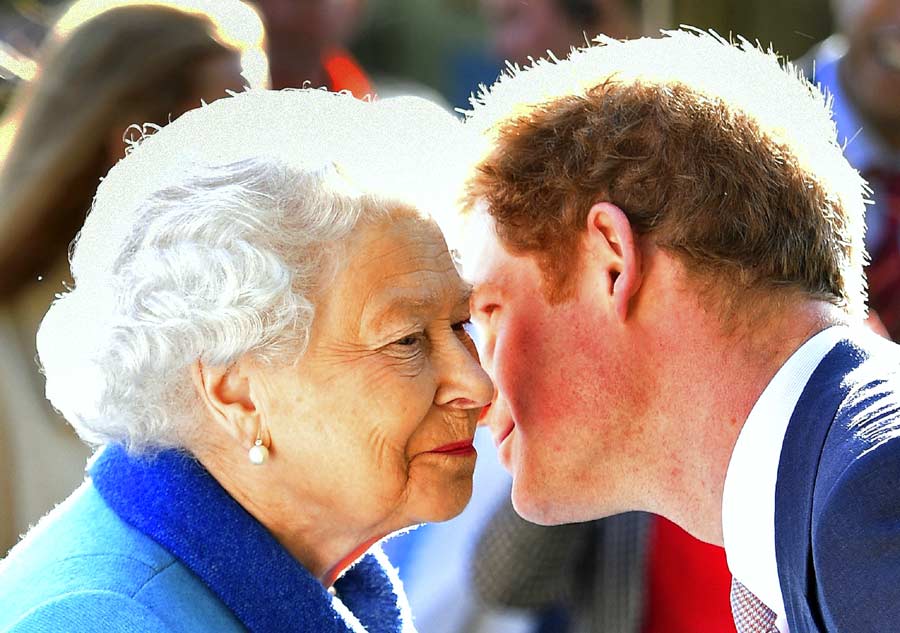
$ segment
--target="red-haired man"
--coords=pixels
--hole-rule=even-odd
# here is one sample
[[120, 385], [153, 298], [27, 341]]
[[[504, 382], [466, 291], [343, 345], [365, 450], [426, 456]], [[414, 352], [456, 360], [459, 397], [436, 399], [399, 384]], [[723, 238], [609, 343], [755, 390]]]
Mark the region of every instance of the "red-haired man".
[[733, 576], [732, 603], [738, 631], [861, 633], [892, 630], [900, 618], [900, 352], [894, 344], [864, 331], [863, 181], [843, 157], [823, 95], [750, 44], [735, 46], [706, 34], [675, 32], [658, 39], [611, 41], [503, 78], [479, 97], [468, 124], [488, 142], [469, 184], [468, 204], [480, 243], [467, 262], [474, 282], [473, 315], [483, 330], [483, 362], [496, 381], [497, 395], [487, 415], [503, 463], [514, 473], [512, 500], [521, 516], [545, 525], [585, 520], [632, 510], [647, 510], [668, 517], [702, 540], [724, 545]]

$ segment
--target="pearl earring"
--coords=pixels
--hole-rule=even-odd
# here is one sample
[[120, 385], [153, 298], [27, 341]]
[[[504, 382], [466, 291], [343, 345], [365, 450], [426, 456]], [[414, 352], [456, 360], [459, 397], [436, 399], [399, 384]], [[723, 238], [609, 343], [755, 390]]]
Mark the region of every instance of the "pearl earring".
[[269, 454], [268, 448], [263, 445], [259, 430], [253, 446], [249, 449], [248, 454], [249, 461], [253, 464], [258, 466], [263, 464], [267, 461]]

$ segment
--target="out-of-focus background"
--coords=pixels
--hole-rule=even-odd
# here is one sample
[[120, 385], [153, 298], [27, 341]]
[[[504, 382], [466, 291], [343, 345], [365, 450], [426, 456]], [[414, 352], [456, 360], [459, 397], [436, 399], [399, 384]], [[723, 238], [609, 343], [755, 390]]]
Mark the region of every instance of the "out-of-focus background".
[[[477, 83], [492, 80], [501, 65], [495, 54], [491, 32], [498, 22], [507, 21], [505, 28], [525, 42], [538, 27], [529, 25], [524, 0], [319, 0], [323, 3], [356, 5], [347, 28], [349, 48], [371, 76], [418, 83], [433, 90], [455, 106], [464, 106], [469, 94]], [[623, 4], [633, 19], [636, 33], [652, 34], [661, 29], [686, 24], [715, 30], [722, 35], [737, 34], [768, 44], [788, 57], [799, 56], [830, 32], [832, 22], [827, 0], [794, 0], [784, 3], [760, 0], [624, 0]], [[0, 6], [0, 39], [26, 54], [33, 53], [58, 8], [66, 3], [59, 0], [3, 0]], [[313, 0], [284, 0], [288, 4], [309, 4]], [[601, 11], [613, 3], [595, 0]], [[8, 93], [10, 82], [4, 81], [3, 90]]]
[[[66, 30], [52, 27], [71, 3], [60, 0], [0, 0], [0, 289], [0, 558], [35, 521], [78, 486], [89, 451], [44, 400], [34, 349], [35, 328], [53, 296], [67, 285], [66, 250], [85, 214], [98, 181], [125, 150], [123, 138], [130, 123], [163, 123], [242, 84], [284, 87], [310, 85], [383, 96], [416, 93], [449, 108], [464, 108], [479, 84], [492, 83], [507, 59], [522, 63], [551, 49], [559, 56], [601, 31], [616, 37], [635, 37], [686, 24], [770, 45], [789, 59], [799, 59], [836, 29], [831, 10], [843, 12], [843, 26], [857, 34], [863, 51], [869, 34], [890, 14], [895, 34], [878, 39], [878, 63], [894, 66], [893, 87], [900, 85], [898, 0], [425, 0], [246, 0], [165, 0], [231, 14], [189, 23], [179, 16], [118, 18], [86, 27], [84, 17], [91, 6], [110, 8], [118, 0], [80, 0]], [[460, 518], [392, 539], [385, 547], [404, 579], [420, 633], [557, 633], [595, 631], [632, 633], [733, 632], [727, 601], [729, 578], [721, 550], [694, 541], [674, 526], [656, 518], [634, 515], [577, 526], [540, 528], [518, 521], [508, 504], [509, 478], [497, 464], [490, 439], [479, 432], [476, 443], [480, 453], [473, 500]], [[897, 136], [875, 128], [895, 145], [886, 155], [896, 162]], [[864, 92], [851, 97], [863, 104]]]

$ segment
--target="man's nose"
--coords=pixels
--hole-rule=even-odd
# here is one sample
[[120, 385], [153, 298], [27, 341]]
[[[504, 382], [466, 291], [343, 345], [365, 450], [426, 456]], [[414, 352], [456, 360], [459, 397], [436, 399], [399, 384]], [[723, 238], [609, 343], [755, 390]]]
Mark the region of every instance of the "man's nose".
[[493, 382], [480, 363], [477, 354], [471, 344], [461, 341], [454, 336], [454, 344], [451, 353], [446, 356], [443, 366], [445, 372], [436, 396], [436, 403], [443, 405], [450, 405], [458, 408], [471, 409], [479, 409], [491, 403], [495, 390]]

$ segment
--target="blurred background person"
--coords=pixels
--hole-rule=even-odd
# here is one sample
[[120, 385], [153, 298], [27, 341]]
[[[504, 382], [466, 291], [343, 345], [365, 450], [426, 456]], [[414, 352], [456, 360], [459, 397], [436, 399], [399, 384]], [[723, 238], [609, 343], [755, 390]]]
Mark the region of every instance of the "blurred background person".
[[7, 497], [0, 511], [0, 548], [4, 553], [18, 536], [81, 481], [88, 451], [45, 401], [43, 383], [35, 359], [35, 335], [38, 323], [55, 295], [68, 287], [68, 249], [89, 208], [100, 179], [125, 154], [127, 130], [131, 124], [163, 125], [188, 110], [264, 79], [267, 71], [262, 50], [262, 25], [254, 11], [237, 0], [177, 1], [81, 0], [65, 8], [38, 52], [36, 76], [18, 84], [0, 125], [0, 329], [0, 447], [4, 452], [0, 475]]
[[491, 606], [524, 609], [536, 615], [536, 631], [547, 633], [735, 633], [729, 598], [731, 577], [721, 548], [699, 542], [667, 519], [643, 513], [631, 512], [596, 521], [549, 527], [532, 524], [518, 516], [506, 498], [481, 534], [472, 560], [474, 581], [479, 597]]
[[476, 44], [458, 43], [449, 57], [445, 74], [449, 99], [455, 106], [465, 109], [468, 105], [468, 99], [479, 84], [491, 84], [509, 62], [524, 65], [529, 63], [529, 58], [546, 56], [548, 50], [561, 57], [565, 57], [573, 46], [580, 46], [600, 33], [619, 38], [633, 37], [639, 33], [634, 3], [627, 0], [474, 0], [469, 3], [474, 6], [484, 32], [481, 41]]
[[373, 93], [374, 88], [368, 76], [346, 47], [359, 21], [365, 0], [248, 0], [260, 10], [266, 30], [266, 50], [268, 54], [272, 88], [326, 87], [333, 91], [349, 90], [358, 99]]
[[866, 244], [871, 260], [866, 272], [869, 286], [869, 306], [873, 313], [871, 320], [879, 321], [893, 340], [900, 341], [900, 0], [831, 0], [837, 32], [814, 48], [799, 62], [805, 73], [833, 97], [833, 107], [839, 140], [846, 143], [845, 154], [848, 160], [870, 182], [874, 203], [866, 211]]
[[637, 32], [633, 16], [621, 0], [480, 0], [480, 5], [488, 25], [491, 49], [497, 60], [526, 65], [531, 57], [545, 57], [548, 51], [561, 58], [567, 56], [572, 46], [582, 46], [600, 33], [618, 39], [633, 37]]
[[446, 108], [448, 102], [438, 91], [408, 76], [398, 76], [389, 72], [369, 73], [349, 49], [366, 17], [369, 10], [373, 9], [366, 0], [247, 0], [259, 10], [266, 28], [266, 48], [269, 60], [271, 85], [274, 88], [324, 87], [333, 91], [348, 91], [358, 98], [376, 95], [383, 98], [402, 95], [423, 97]]

